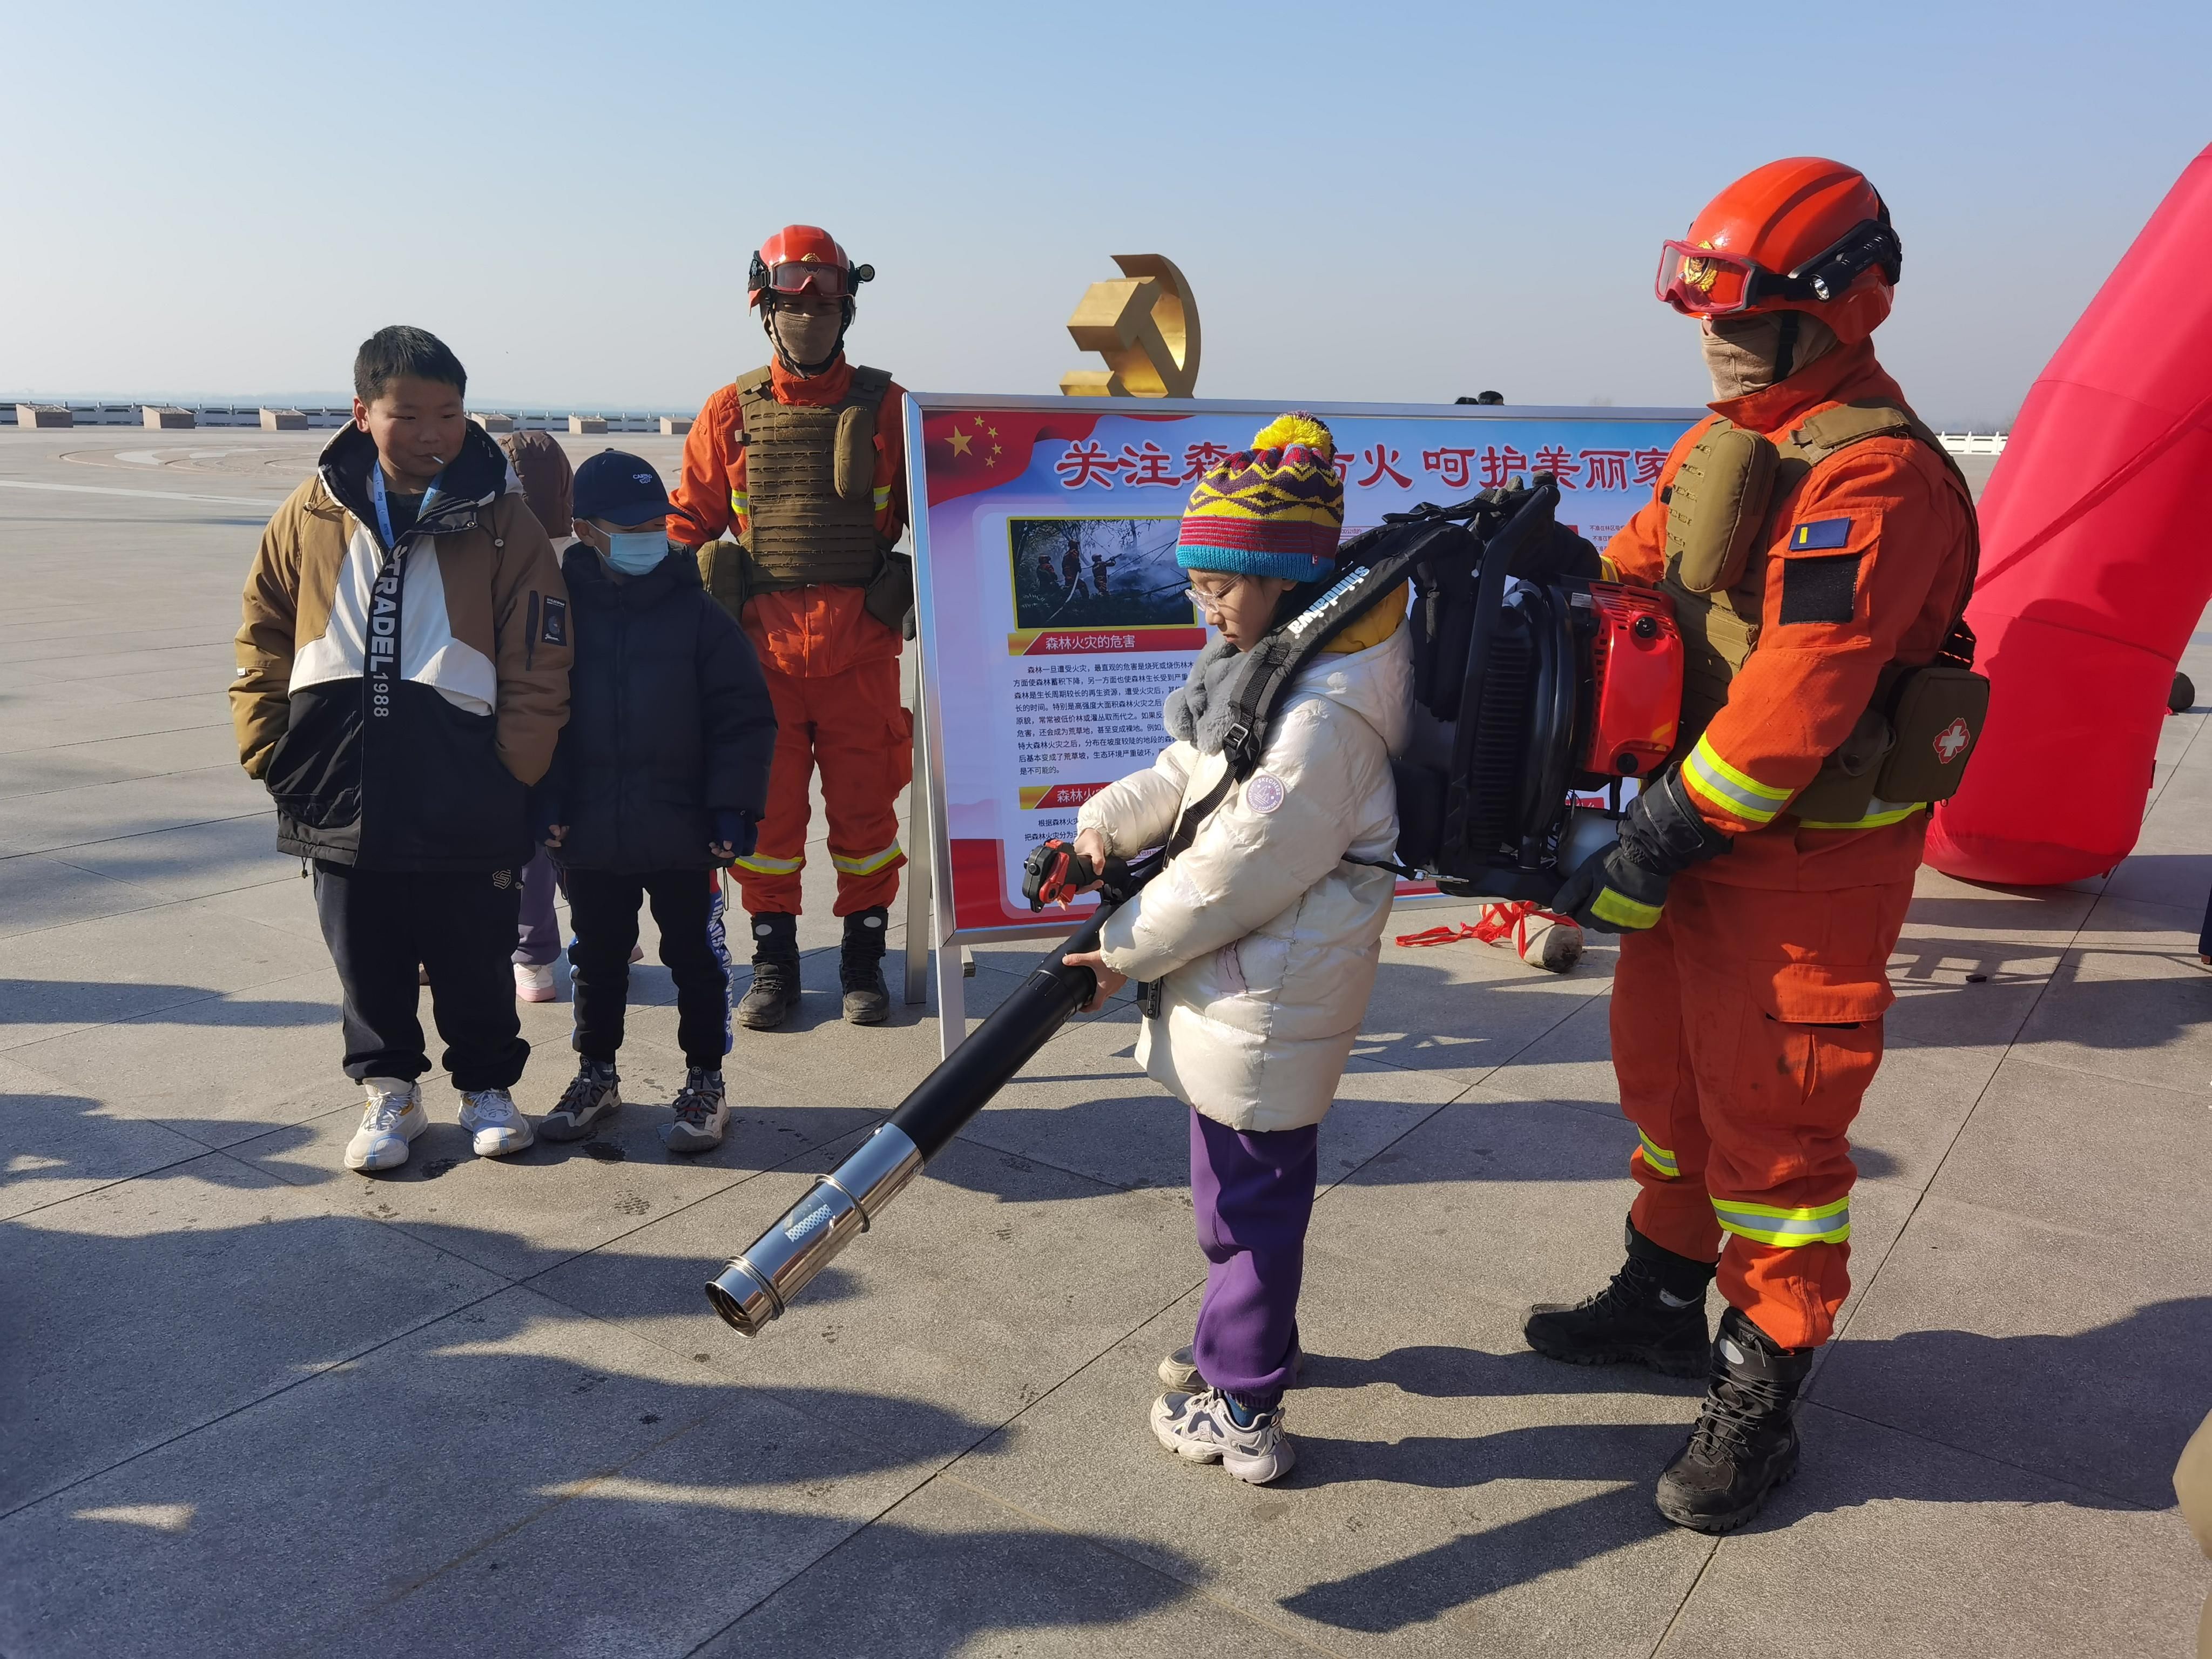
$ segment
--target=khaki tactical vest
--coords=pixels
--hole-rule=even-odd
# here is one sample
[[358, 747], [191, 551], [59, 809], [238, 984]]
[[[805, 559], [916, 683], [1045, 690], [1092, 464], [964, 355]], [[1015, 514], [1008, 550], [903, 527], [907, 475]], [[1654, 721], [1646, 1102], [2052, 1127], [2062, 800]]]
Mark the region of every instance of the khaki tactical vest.
[[[1733, 678], [1758, 646], [1764, 610], [1771, 504], [1797, 487], [1815, 465], [1855, 444], [1879, 436], [1909, 435], [1940, 458], [1964, 507], [1969, 540], [1967, 576], [1952, 624], [1957, 635], [1978, 562], [1978, 536], [1971, 487], [1938, 438], [1906, 408], [1870, 400], [1832, 407], [1799, 422], [1779, 445], [1719, 419], [1687, 453], [1666, 495], [1669, 514], [1664, 589], [1673, 599], [1685, 650], [1683, 706], [1675, 761], [1686, 755], [1726, 701]], [[1987, 680], [1941, 658], [1932, 665], [1888, 663], [1881, 672], [1873, 702], [1852, 733], [1788, 810], [1802, 821], [1840, 823], [1856, 820], [1869, 803], [1940, 800], [1954, 790], [1964, 766], [1943, 768], [1947, 777], [1931, 778], [1919, 762], [1923, 739], [1962, 715], [1977, 736], [1987, 703]]]
[[834, 406], [788, 406], [775, 399], [771, 369], [764, 366], [735, 382], [744, 428], [748, 532], [740, 540], [747, 553], [746, 588], [754, 592], [823, 583], [866, 586], [877, 574], [889, 544], [877, 532], [874, 484], [878, 410], [892, 379], [886, 371], [855, 366], [847, 395]]

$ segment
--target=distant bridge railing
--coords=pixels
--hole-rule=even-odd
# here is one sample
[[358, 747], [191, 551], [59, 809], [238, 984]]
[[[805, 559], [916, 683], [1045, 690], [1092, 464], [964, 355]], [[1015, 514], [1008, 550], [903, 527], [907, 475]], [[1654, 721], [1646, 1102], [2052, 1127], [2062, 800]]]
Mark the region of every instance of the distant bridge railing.
[[1948, 453], [1958, 455], [1999, 455], [2003, 453], [2008, 434], [2003, 430], [1986, 433], [1962, 432], [1943, 432], [1936, 434]]
[[[0, 398], [0, 425], [59, 428], [118, 427], [173, 429], [251, 428], [276, 430], [340, 428], [352, 422], [351, 406], [179, 404], [134, 402], [57, 402]], [[685, 433], [693, 417], [690, 412], [680, 414], [471, 409], [470, 414], [494, 431], [524, 429], [578, 433]]]

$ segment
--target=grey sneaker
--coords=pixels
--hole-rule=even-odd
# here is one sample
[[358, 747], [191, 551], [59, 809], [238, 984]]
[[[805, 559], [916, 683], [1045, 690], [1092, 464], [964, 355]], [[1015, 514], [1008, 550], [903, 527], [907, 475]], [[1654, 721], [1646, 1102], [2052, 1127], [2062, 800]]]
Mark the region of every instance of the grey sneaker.
[[459, 1116], [461, 1127], [471, 1135], [473, 1149], [479, 1157], [502, 1157], [525, 1149], [533, 1143], [534, 1135], [531, 1121], [515, 1105], [506, 1088], [464, 1091]]
[[696, 1153], [712, 1150], [721, 1144], [730, 1114], [721, 1072], [692, 1068], [688, 1071], [685, 1084], [672, 1103], [673, 1119], [664, 1132], [665, 1143], [672, 1152]]
[[[1171, 1391], [1194, 1393], [1205, 1390], [1207, 1386], [1194, 1363], [1194, 1345], [1185, 1345], [1162, 1359], [1156, 1370], [1159, 1379]], [[1304, 1358], [1302, 1349], [1293, 1348], [1291, 1366], [1291, 1386], [1297, 1386], [1302, 1382]]]
[[1227, 1397], [1217, 1390], [1206, 1389], [1196, 1394], [1168, 1393], [1155, 1402], [1150, 1413], [1153, 1431], [1164, 1447], [1194, 1462], [1220, 1462], [1228, 1473], [1248, 1484], [1266, 1485], [1287, 1474], [1295, 1465], [1295, 1446], [1284, 1431], [1282, 1407], [1259, 1414], [1251, 1427], [1239, 1427], [1231, 1419]]
[[621, 1106], [618, 1074], [613, 1062], [581, 1061], [578, 1073], [568, 1086], [555, 1109], [538, 1121], [538, 1130], [548, 1140], [565, 1142], [586, 1138]]

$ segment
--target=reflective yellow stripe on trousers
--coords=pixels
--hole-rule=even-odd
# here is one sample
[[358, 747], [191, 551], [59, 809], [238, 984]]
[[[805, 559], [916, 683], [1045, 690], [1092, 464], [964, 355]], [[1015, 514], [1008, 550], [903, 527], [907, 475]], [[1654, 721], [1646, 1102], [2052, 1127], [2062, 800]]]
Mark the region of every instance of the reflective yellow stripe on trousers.
[[804, 856], [790, 859], [776, 859], [757, 854], [740, 856], [732, 861], [735, 866], [756, 874], [763, 875], [793, 873], [801, 869], [805, 862]]
[[1639, 1129], [1640, 1150], [1645, 1165], [1652, 1173], [1668, 1179], [1680, 1179], [1680, 1172], [1675, 1153], [1657, 1146], [1649, 1136]]
[[1787, 1248], [1817, 1243], [1842, 1243], [1849, 1238], [1850, 1231], [1848, 1197], [1817, 1207], [1784, 1208], [1715, 1197], [1711, 1200], [1719, 1224], [1726, 1231], [1761, 1243]]
[[902, 848], [895, 841], [890, 847], [877, 853], [859, 857], [849, 857], [835, 854], [831, 854], [833, 865], [840, 872], [859, 875], [869, 874], [881, 869], [902, 855]]

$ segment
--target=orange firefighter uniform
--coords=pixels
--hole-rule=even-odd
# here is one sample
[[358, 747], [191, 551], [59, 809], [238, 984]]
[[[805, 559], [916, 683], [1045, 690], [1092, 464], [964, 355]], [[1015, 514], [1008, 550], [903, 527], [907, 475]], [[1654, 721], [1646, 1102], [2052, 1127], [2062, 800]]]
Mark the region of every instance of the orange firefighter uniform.
[[[905, 856], [899, 844], [895, 802], [911, 775], [911, 716], [900, 703], [901, 630], [869, 612], [863, 579], [775, 587], [744, 597], [739, 616], [765, 672], [779, 724], [767, 810], [754, 853], [734, 862], [745, 911], [754, 915], [799, 913], [813, 772], [819, 768], [828, 825], [827, 849], [837, 872], [837, 916], [891, 903]], [[841, 356], [830, 368], [810, 378], [791, 372], [780, 361], [717, 391], [704, 405], [686, 441], [679, 482], [671, 499], [692, 521], [670, 518], [671, 538], [696, 549], [726, 534], [749, 544], [753, 532], [743, 389], [764, 385], [779, 406], [830, 409], [849, 401], [855, 368]], [[905, 523], [904, 393], [889, 382], [876, 408], [872, 430], [873, 532], [887, 550]]]
[[[1612, 1046], [1626, 1113], [1636, 1125], [1634, 1227], [1666, 1250], [1717, 1264], [1722, 1294], [1777, 1342], [1797, 1349], [1826, 1341], [1846, 1290], [1854, 1166], [1845, 1135], [1882, 1056], [1882, 1015], [1894, 999], [1886, 975], [1920, 862], [1928, 814], [1922, 803], [1874, 801], [1852, 822], [1808, 821], [1791, 806], [1870, 706], [1884, 665], [1933, 660], [1964, 603], [1972, 574], [1972, 504], [1946, 463], [1924, 441], [1901, 433], [1870, 437], [1836, 451], [1774, 492], [1745, 592], [1760, 592], [1754, 647], [1728, 682], [1725, 700], [1681, 761], [1680, 775], [1700, 817], [1735, 840], [1731, 852], [1675, 875], [1656, 925], [1623, 936], [1611, 1007]], [[1717, 415], [1781, 445], [1807, 418], [1853, 402], [1905, 406], [1863, 337], [1773, 386], [1711, 405]], [[1604, 559], [1620, 579], [1657, 586], [1666, 570], [1670, 488], [1710, 420], [1677, 442], [1649, 503], [1611, 541]]]

